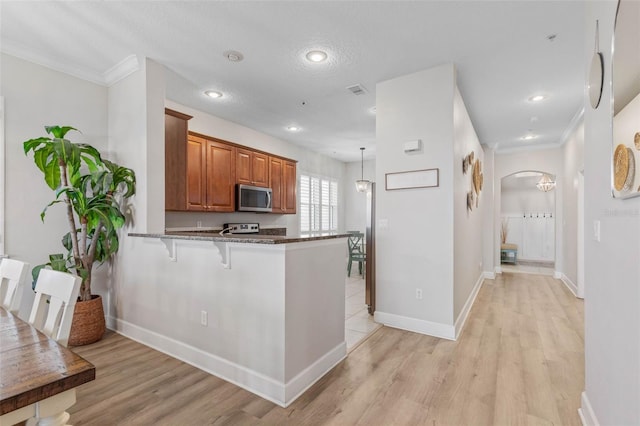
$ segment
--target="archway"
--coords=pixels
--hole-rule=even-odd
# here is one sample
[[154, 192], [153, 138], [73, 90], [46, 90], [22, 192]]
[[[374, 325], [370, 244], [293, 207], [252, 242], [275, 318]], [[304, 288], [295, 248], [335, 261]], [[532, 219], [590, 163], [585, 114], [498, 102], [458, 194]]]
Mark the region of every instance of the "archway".
[[[553, 274], [556, 262], [556, 204], [555, 175], [547, 170], [522, 170], [506, 175], [500, 179], [500, 202], [499, 207], [500, 226], [498, 230], [500, 237], [500, 266], [502, 270]], [[541, 185], [545, 180], [553, 182], [553, 184]]]

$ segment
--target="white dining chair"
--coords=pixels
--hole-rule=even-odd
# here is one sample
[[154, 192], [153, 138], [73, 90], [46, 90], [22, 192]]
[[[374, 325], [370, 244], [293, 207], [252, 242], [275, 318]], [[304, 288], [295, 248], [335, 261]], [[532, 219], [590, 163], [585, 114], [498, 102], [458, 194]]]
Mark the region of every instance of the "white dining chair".
[[15, 259], [4, 258], [0, 263], [0, 302], [2, 307], [17, 316], [20, 306], [24, 283], [29, 270], [29, 264]]
[[42, 268], [38, 276], [35, 289], [35, 299], [28, 322], [37, 329], [66, 347], [68, 342], [75, 305], [80, 291], [81, 277], [71, 274]]

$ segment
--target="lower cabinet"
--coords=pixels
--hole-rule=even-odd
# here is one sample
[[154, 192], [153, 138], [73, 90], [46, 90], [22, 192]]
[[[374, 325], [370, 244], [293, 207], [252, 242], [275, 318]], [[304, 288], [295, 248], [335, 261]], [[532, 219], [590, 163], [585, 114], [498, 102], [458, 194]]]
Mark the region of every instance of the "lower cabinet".
[[233, 212], [235, 208], [235, 147], [220, 142], [189, 134], [187, 145], [187, 210], [194, 211], [227, 212]]

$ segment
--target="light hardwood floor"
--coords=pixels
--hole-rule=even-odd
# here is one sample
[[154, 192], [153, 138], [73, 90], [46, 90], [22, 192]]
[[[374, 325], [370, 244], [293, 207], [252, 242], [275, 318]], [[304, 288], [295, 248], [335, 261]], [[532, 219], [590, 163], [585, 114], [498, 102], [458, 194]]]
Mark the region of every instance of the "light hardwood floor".
[[485, 280], [459, 341], [453, 342], [395, 329], [383, 327], [350, 353], [348, 357], [289, 407], [283, 409], [244, 390], [110, 331], [100, 343], [74, 349], [97, 366], [97, 380], [79, 387], [77, 404], [70, 409], [70, 423], [77, 425], [224, 425], [308, 425], [579, 425], [578, 409], [584, 384], [583, 303], [569, 292], [560, 281], [547, 276], [505, 273], [495, 280]]

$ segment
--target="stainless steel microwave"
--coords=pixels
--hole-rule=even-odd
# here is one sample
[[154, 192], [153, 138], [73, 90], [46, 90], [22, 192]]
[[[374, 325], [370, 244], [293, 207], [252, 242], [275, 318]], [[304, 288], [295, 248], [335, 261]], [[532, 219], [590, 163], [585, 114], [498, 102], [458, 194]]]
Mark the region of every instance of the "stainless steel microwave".
[[236, 211], [270, 212], [272, 212], [272, 188], [259, 187], [241, 184], [237, 184]]

